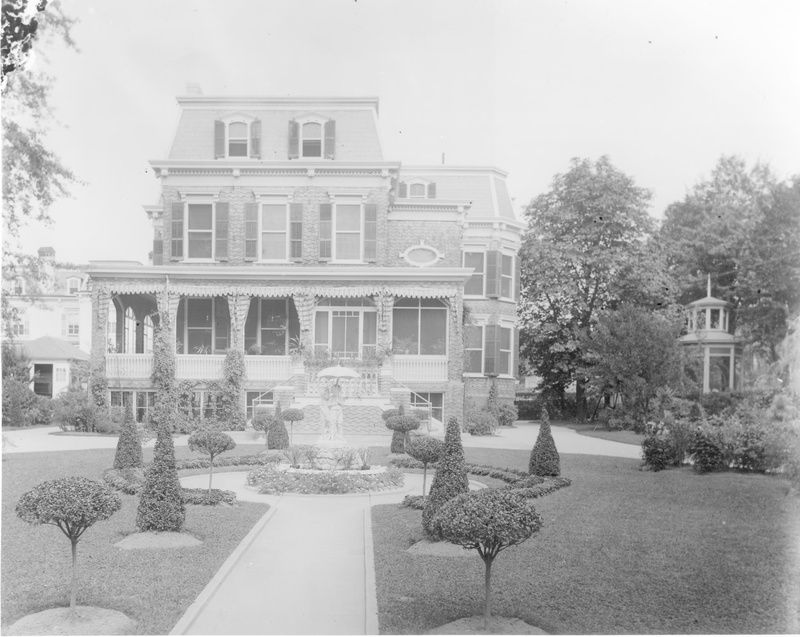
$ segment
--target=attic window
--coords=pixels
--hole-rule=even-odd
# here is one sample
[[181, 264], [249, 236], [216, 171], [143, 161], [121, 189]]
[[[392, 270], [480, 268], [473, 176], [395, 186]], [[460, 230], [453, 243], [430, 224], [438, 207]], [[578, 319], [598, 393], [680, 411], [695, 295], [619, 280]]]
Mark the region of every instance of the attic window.
[[426, 189], [424, 184], [420, 183], [412, 183], [409, 187], [409, 197], [414, 198], [425, 198], [427, 193], [426, 194]]
[[215, 158], [260, 158], [261, 136], [261, 120], [244, 115], [237, 114], [224, 119], [215, 121], [214, 134], [214, 150]]
[[335, 151], [335, 120], [326, 120], [317, 116], [309, 117], [289, 121], [288, 158], [293, 159], [307, 158], [312, 159], [334, 159]]
[[410, 182], [401, 181], [398, 186], [398, 198], [432, 199], [436, 199], [436, 183], [422, 180], [408, 181]]

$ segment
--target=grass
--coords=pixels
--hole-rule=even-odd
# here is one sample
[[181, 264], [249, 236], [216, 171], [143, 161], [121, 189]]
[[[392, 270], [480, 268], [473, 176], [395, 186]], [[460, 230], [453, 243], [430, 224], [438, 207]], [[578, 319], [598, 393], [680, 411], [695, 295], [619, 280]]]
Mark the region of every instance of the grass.
[[[544, 528], [526, 543], [501, 553], [493, 567], [494, 610], [497, 615], [515, 616], [553, 633], [782, 633], [800, 630], [798, 532], [800, 528], [800, 498], [788, 491], [788, 482], [768, 476], [731, 473], [697, 475], [687, 468], [656, 473], [641, 471], [637, 460], [569, 454], [561, 454], [562, 474], [572, 479], [573, 485], [534, 502], [544, 521]], [[480, 614], [482, 607], [483, 565], [479, 558], [453, 558], [411, 555], [404, 551], [421, 536], [421, 512], [393, 505], [373, 507], [373, 529], [380, 632], [388, 634], [420, 634], [461, 617]], [[527, 465], [528, 452], [481, 449], [466, 449], [467, 461], [522, 468]]]
[[558, 427], [560, 426], [567, 427], [584, 436], [639, 446], [640, 446], [645, 436], [630, 430], [609, 430], [596, 423], [555, 422], [550, 425]]
[[[138, 498], [121, 494], [124, 507], [107, 521], [97, 523], [85, 533], [78, 545], [78, 603], [103, 607], [121, 611], [138, 621], [138, 634], [167, 634], [241, 540], [268, 508], [265, 504], [241, 503], [235, 507], [187, 506], [185, 530], [205, 541], [200, 547], [157, 551], [124, 551], [112, 545], [134, 531]], [[55, 526], [29, 526], [17, 517], [14, 508], [20, 495], [42, 481], [70, 475], [80, 475], [99, 480], [104, 469], [112, 466], [115, 449], [103, 449], [52, 453], [10, 454], [3, 456], [1, 607], [3, 634], [11, 623], [25, 615], [49, 608], [69, 604], [70, 543]], [[259, 453], [264, 445], [239, 445], [234, 453]], [[176, 457], [194, 456], [185, 448], [177, 447]], [[152, 449], [144, 449], [145, 462], [152, 461]]]

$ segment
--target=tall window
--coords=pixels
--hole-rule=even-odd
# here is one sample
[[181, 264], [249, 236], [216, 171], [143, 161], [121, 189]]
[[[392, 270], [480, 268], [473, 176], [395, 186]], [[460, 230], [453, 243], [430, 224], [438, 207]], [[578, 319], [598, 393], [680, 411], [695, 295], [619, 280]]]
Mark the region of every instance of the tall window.
[[503, 254], [501, 257], [500, 282], [500, 297], [509, 299], [513, 298], [513, 280], [514, 276], [513, 265], [513, 256]]
[[187, 217], [187, 231], [188, 253], [188, 258], [204, 258], [209, 259], [213, 258], [213, 204], [188, 204]]
[[465, 329], [465, 353], [464, 372], [472, 374], [495, 374], [508, 375], [512, 374], [513, 354], [512, 350], [513, 338], [513, 328], [497, 325], [467, 325]]
[[499, 341], [496, 372], [500, 374], [511, 374], [511, 367], [512, 357], [511, 353], [512, 347], [512, 329], [500, 326], [499, 329]]
[[228, 157], [248, 157], [248, 125], [243, 122], [233, 122], [228, 125]]
[[470, 373], [483, 374], [483, 326], [469, 325], [465, 327], [465, 372]]
[[375, 355], [377, 339], [377, 313], [373, 303], [368, 298], [355, 298], [351, 299], [321, 299], [315, 317], [315, 348], [321, 352], [327, 352], [332, 356], [338, 358], [367, 358]]
[[358, 260], [362, 258], [361, 252], [362, 240], [362, 217], [360, 204], [337, 204], [335, 208], [335, 248], [334, 259], [339, 260]]
[[302, 157], [314, 158], [317, 157], [322, 157], [322, 146], [323, 134], [322, 125], [317, 122], [306, 122], [301, 126], [302, 136]]
[[447, 321], [447, 309], [443, 302], [437, 299], [399, 299], [395, 304], [393, 315], [393, 350], [399, 354], [422, 355], [446, 355]]
[[264, 203], [261, 207], [261, 260], [278, 260], [282, 261], [287, 259], [288, 233], [288, 208], [286, 203]]
[[245, 349], [248, 354], [275, 355], [288, 355], [292, 339], [299, 339], [299, 321], [293, 303], [288, 299], [252, 299], [245, 325]]
[[230, 323], [228, 312], [227, 301], [221, 298], [185, 298], [179, 303], [177, 320], [178, 332], [177, 350], [179, 354], [203, 354], [224, 353], [228, 346], [229, 341]]
[[471, 268], [474, 270], [472, 275], [469, 280], [465, 283], [464, 294], [470, 296], [484, 296], [484, 271], [485, 254], [482, 252], [464, 252], [464, 267]]

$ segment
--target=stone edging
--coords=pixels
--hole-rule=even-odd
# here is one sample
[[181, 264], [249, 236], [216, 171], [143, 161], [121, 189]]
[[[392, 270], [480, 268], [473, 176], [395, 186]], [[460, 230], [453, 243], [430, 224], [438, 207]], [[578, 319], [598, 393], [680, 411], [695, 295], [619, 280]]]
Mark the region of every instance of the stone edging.
[[365, 576], [365, 635], [379, 635], [379, 630], [378, 612], [374, 558], [374, 552], [371, 516], [372, 506], [367, 506], [364, 511], [364, 554]]
[[250, 546], [278, 509], [275, 505], [270, 505], [270, 509], [266, 512], [234, 550], [181, 617], [169, 633], [171, 635], [178, 635], [185, 634], [202, 610], [205, 605], [230, 573], [243, 554]]

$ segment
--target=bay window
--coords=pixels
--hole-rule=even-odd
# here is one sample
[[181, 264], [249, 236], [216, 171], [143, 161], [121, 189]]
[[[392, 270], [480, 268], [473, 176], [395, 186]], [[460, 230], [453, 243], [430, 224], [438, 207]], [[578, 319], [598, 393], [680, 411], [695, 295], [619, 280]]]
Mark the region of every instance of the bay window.
[[463, 256], [463, 263], [464, 267], [473, 268], [473, 273], [470, 278], [465, 284], [464, 293], [467, 296], [484, 296], [484, 268], [485, 254], [482, 252], [465, 252]]
[[493, 374], [504, 375], [513, 375], [513, 328], [500, 325], [467, 325], [465, 329], [465, 350], [464, 373], [487, 375]]
[[393, 349], [397, 354], [418, 355], [446, 355], [447, 326], [447, 306], [439, 299], [409, 299], [405, 298], [396, 300], [393, 312]]

